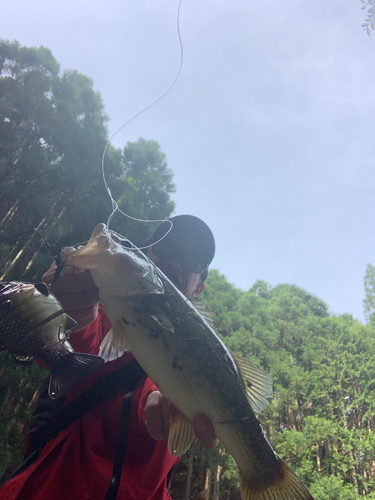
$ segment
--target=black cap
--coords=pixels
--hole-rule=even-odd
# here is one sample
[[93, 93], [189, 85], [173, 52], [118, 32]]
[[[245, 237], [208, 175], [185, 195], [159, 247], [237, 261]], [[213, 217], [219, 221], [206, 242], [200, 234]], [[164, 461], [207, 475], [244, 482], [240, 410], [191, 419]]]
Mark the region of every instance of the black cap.
[[[194, 243], [196, 243], [197, 253], [199, 253], [205, 264], [208, 265], [212, 262], [215, 252], [215, 241], [212, 232], [206, 223], [197, 217], [190, 215], [180, 215], [166, 219], [173, 223], [171, 233], [180, 233], [187, 234], [190, 240]], [[165, 221], [157, 228], [149, 240], [149, 242], [155, 242], [165, 235], [171, 227], [169, 223]]]

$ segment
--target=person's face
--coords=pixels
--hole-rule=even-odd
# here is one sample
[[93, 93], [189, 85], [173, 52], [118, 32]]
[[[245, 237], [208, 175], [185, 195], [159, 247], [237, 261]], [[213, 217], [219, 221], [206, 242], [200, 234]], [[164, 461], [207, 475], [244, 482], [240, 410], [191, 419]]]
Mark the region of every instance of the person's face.
[[195, 248], [186, 236], [182, 234], [168, 234], [162, 242], [164, 248], [170, 249], [170, 254], [174, 256], [173, 260], [166, 259], [156, 255], [152, 252], [152, 248], [148, 248], [145, 252], [147, 256], [172, 282], [187, 298], [195, 297], [203, 291], [205, 285], [201, 280], [201, 273], [195, 273], [185, 268], [181, 262], [181, 256], [188, 257], [197, 258]]

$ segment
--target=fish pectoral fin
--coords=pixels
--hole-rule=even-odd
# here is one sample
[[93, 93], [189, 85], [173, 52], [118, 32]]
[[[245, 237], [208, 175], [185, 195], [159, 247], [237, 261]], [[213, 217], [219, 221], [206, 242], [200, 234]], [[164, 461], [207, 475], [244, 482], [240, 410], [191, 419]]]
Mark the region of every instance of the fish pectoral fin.
[[75, 353], [68, 353], [59, 360], [53, 367], [50, 374], [49, 379], [48, 393], [51, 399], [57, 399], [66, 393], [74, 384], [80, 378], [94, 371], [98, 368], [103, 365], [104, 361], [101, 357], [89, 354]]
[[112, 361], [120, 357], [127, 351], [130, 346], [127, 343], [125, 349], [119, 349], [114, 347], [113, 342], [113, 335], [110, 330], [101, 343], [98, 355], [103, 358], [105, 362]]
[[250, 481], [246, 480], [245, 476], [240, 469], [241, 500], [282, 500], [286, 499], [291, 500], [315, 500], [304, 485], [289, 467], [289, 466], [278, 457], [277, 470], [275, 474], [275, 478], [271, 481], [263, 482], [260, 479], [260, 475]]
[[166, 314], [165, 314], [161, 311], [162, 312], [158, 313], [151, 314], [151, 318], [160, 326], [164, 329], [162, 330], [166, 330], [169, 332], [174, 333], [174, 330], [173, 325], [171, 321]]
[[138, 313], [139, 319], [138, 321], [146, 327], [151, 330], [155, 328], [160, 328], [173, 334], [174, 334], [174, 329], [173, 325], [171, 321], [167, 315], [161, 308], [154, 306], [150, 311], [149, 309], [148, 314], [144, 314], [144, 310], [142, 309], [136, 310], [136, 313]]
[[122, 317], [121, 321], [117, 320], [105, 337], [106, 341], [107, 349], [110, 345], [114, 349], [120, 351], [131, 350], [130, 342], [129, 342], [127, 334], [127, 324], [126, 318]]
[[193, 428], [192, 422], [184, 416], [182, 412], [175, 407], [172, 407], [171, 412], [171, 418], [169, 434], [168, 441], [168, 448], [171, 455], [178, 457], [184, 454], [195, 440], [195, 436]]
[[229, 351], [233, 358], [239, 371], [243, 385], [243, 387], [249, 402], [253, 410], [260, 414], [269, 403], [267, 399], [273, 397], [273, 390], [272, 379], [269, 374], [250, 361], [245, 359], [232, 351]]

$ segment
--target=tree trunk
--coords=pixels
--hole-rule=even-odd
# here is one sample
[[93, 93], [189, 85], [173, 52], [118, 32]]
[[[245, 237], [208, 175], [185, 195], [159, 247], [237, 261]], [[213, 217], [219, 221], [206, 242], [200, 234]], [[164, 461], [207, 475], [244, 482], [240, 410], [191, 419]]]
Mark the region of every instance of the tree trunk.
[[189, 500], [190, 496], [191, 484], [192, 475], [194, 458], [194, 446], [193, 444], [190, 448], [188, 471], [186, 486], [185, 499], [185, 500]]
[[[9, 223], [13, 217], [18, 207], [18, 200], [17, 202], [13, 204], [6, 214], [5, 214], [3, 218], [0, 222], [0, 228], [7, 223]], [[0, 235], [2, 232], [4, 231], [0, 231]]]
[[[352, 483], [355, 487], [355, 491], [356, 499], [360, 498], [359, 497], [359, 490], [358, 479], [356, 473], [355, 466], [351, 467], [349, 472], [351, 477]], [[342, 391], [340, 390], [341, 401], [341, 405], [343, 421], [344, 428], [346, 429], [348, 428], [347, 419], [347, 415]], [[350, 459], [353, 464], [354, 462], [354, 455], [352, 450], [350, 450], [348, 454]]]
[[218, 464], [215, 472], [214, 479], [214, 485], [213, 500], [219, 500], [220, 486], [220, 480], [221, 470], [222, 468], [220, 464]]
[[217, 473], [217, 469], [214, 473], [213, 491], [213, 500], [217, 500], [218, 498], [218, 490]]
[[[40, 252], [41, 249], [46, 245], [45, 241], [41, 240], [41, 242], [38, 247], [36, 251], [33, 254], [31, 258], [26, 266], [24, 271], [21, 276], [21, 278], [28, 272], [36, 258]], [[64, 213], [65, 213], [66, 209], [64, 206], [63, 208], [60, 212], [60, 213], [55, 219], [51, 226], [50, 225], [49, 232], [50, 232], [57, 223]]]
[[206, 473], [205, 483], [204, 492], [204, 498], [205, 500], [209, 500], [210, 498], [211, 480], [211, 469], [209, 468], [207, 468]]
[[[33, 238], [33, 234], [23, 246], [21, 250], [18, 252], [16, 256], [8, 266], [6, 270], [0, 278], [0, 280], [3, 280], [10, 271], [12, 270], [16, 263], [22, 256], [27, 249], [28, 249]], [[46, 217], [44, 217], [37, 227], [37, 231], [41, 228], [43, 224], [46, 219]]]

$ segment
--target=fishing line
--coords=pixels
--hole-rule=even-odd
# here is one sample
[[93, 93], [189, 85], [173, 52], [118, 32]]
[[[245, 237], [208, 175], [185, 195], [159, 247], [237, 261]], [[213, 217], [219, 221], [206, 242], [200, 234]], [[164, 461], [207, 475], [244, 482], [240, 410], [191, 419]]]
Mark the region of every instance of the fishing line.
[[116, 131], [112, 135], [108, 140], [103, 151], [101, 166], [104, 185], [107, 192], [110, 198], [112, 207], [112, 211], [108, 218], [107, 225], [108, 229], [115, 213], [118, 212], [129, 219], [140, 222], [170, 222], [170, 227], [164, 237], [169, 233], [172, 228], [173, 224], [172, 222], [164, 219], [158, 220], [144, 220], [133, 217], [127, 214], [120, 209], [117, 202], [112, 196], [111, 191], [106, 181], [105, 174], [105, 157], [107, 149], [113, 137], [136, 118], [165, 98], [175, 85], [181, 73], [183, 64], [183, 47], [180, 29], [180, 12], [182, 0], [179, 1], [177, 16], [177, 28], [180, 50], [180, 65], [176, 76], [173, 82], [167, 91], [157, 99], [149, 105], [136, 114]]

